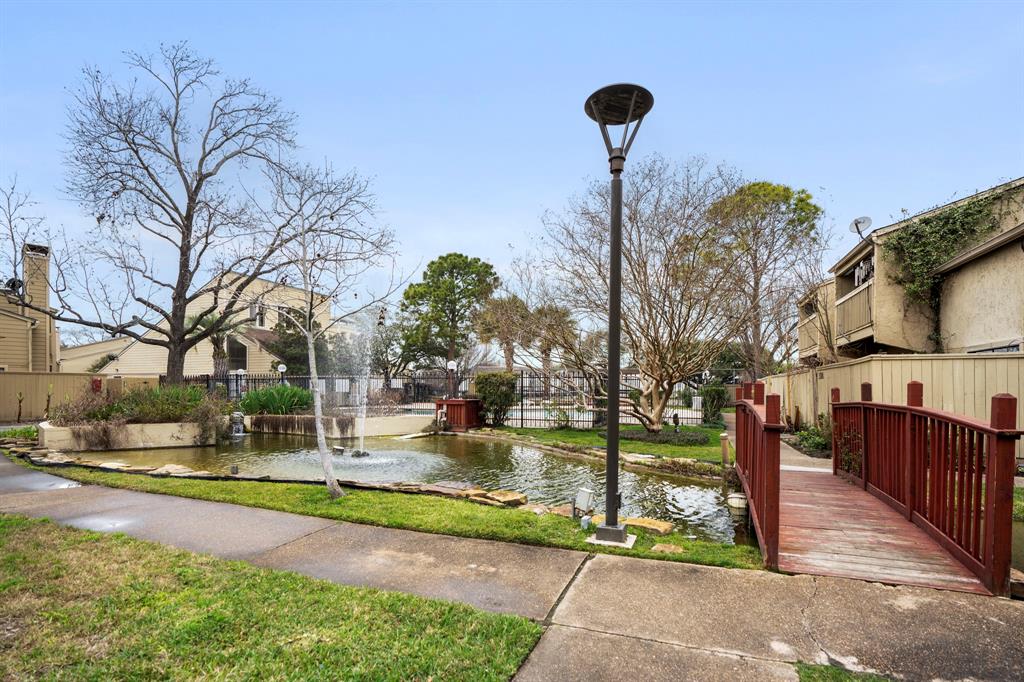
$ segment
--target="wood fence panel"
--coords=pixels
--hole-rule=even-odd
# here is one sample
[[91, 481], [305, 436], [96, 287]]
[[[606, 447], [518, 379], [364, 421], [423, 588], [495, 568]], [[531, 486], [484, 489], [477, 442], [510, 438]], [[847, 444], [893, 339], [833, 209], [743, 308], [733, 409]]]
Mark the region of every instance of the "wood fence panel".
[[21, 405], [21, 419], [25, 422], [38, 421], [44, 418], [49, 394], [51, 409], [60, 404], [77, 398], [91, 389], [93, 377], [99, 379], [101, 390], [105, 391], [111, 377], [97, 374], [75, 373], [0, 372], [0, 423], [14, 423], [18, 416], [19, 401], [18, 396], [22, 396]]
[[[762, 378], [767, 391], [781, 396], [783, 417], [792, 422], [798, 411], [804, 425], [814, 423], [814, 393], [817, 393], [818, 414], [828, 413], [830, 388], [838, 387], [845, 399], [858, 395], [863, 382], [872, 383], [875, 401], [899, 404], [904, 403], [906, 386], [911, 380], [924, 383], [924, 406], [963, 415], [987, 422], [990, 417], [990, 399], [994, 394], [1005, 393], [1020, 396], [1024, 391], [1024, 353], [988, 353], [984, 354], [947, 354], [875, 355], [811, 369], [798, 369], [788, 375], [780, 374]], [[1024, 399], [1017, 406], [1017, 423], [1024, 423]], [[1024, 460], [1024, 444], [1018, 442], [1015, 449], [1017, 460]]]

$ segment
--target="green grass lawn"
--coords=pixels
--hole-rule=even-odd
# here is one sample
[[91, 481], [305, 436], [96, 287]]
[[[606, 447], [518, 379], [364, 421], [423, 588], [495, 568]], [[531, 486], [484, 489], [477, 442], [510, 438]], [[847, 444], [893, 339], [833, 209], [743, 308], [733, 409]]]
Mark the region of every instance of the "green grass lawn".
[[77, 530], [16, 516], [0, 515], [0, 679], [330, 679], [408, 680], [419, 679], [506, 680], [513, 675], [541, 635], [542, 627], [524, 618], [484, 612], [465, 605], [376, 590], [342, 586], [289, 573], [194, 554], [123, 536]]
[[[345, 497], [332, 501], [323, 485], [313, 485], [242, 481], [209, 481], [103, 472], [77, 467], [66, 467], [50, 472], [82, 482], [270, 509], [364, 524], [459, 536], [616, 554], [737, 568], [762, 568], [761, 556], [756, 547], [687, 539], [677, 531], [662, 537], [639, 531], [635, 547], [631, 550], [595, 546], [584, 542], [589, 533], [581, 530], [577, 522], [555, 514], [538, 515], [522, 510], [491, 507], [470, 502], [434, 496], [366, 490], [349, 490]], [[650, 549], [655, 543], [671, 543], [685, 548], [686, 552], [675, 554], [654, 553]]]
[[[653, 443], [620, 439], [620, 450], [624, 452], [656, 455], [673, 458], [678, 457], [689, 458], [717, 464], [721, 464], [721, 454], [720, 435], [723, 429], [691, 426], [681, 426], [681, 430], [701, 432], [708, 436], [708, 445], [689, 445], [685, 446]], [[542, 444], [555, 445], [561, 443], [584, 447], [606, 447], [606, 441], [599, 430], [522, 428], [505, 426], [500, 431], [521, 436], [527, 436]], [[643, 427], [635, 425], [622, 425], [622, 431], [642, 431]]]
[[1013, 519], [1016, 521], [1024, 521], [1024, 488], [1016, 487], [1014, 488], [1013, 509]]

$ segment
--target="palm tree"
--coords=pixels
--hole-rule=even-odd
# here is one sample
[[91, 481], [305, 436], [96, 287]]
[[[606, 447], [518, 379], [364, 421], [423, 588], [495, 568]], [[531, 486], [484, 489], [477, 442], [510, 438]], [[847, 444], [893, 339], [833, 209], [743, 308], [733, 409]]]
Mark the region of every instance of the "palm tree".
[[[242, 328], [243, 322], [232, 323], [230, 317], [218, 330], [210, 334], [208, 338], [213, 347], [213, 376], [226, 376], [228, 372], [228, 354], [226, 344], [229, 336], [232, 332]], [[200, 316], [190, 316], [187, 320], [187, 327], [194, 327], [194, 333], [204, 331], [219, 321], [221, 317], [211, 314]]]
[[552, 356], [555, 349], [563, 345], [566, 339], [575, 335], [575, 323], [569, 310], [564, 307], [552, 304], [544, 304], [537, 307], [532, 314], [532, 327], [536, 333], [538, 351], [541, 359], [544, 382], [545, 395], [550, 396]]
[[518, 296], [509, 295], [489, 298], [475, 319], [477, 335], [483, 343], [497, 342], [502, 351], [506, 371], [512, 372], [514, 367], [514, 356], [516, 346], [524, 347], [532, 344], [533, 334], [530, 323], [530, 313], [528, 307]]

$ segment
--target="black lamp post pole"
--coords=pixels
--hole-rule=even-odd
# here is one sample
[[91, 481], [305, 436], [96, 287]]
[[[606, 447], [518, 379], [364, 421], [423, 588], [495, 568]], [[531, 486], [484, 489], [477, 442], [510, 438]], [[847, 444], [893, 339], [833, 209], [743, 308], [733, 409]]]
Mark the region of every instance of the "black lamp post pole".
[[[616, 543], [627, 543], [629, 536], [619, 518], [620, 498], [618, 482], [619, 456], [620, 369], [622, 237], [622, 174], [626, 157], [641, 122], [653, 105], [653, 98], [649, 91], [639, 86], [628, 84], [616, 84], [600, 89], [588, 98], [585, 109], [588, 116], [598, 123], [609, 157], [611, 178], [608, 345], [606, 481], [605, 520], [596, 530], [595, 540]], [[609, 125], [623, 125], [621, 141], [618, 146], [613, 146], [608, 130]], [[630, 132], [630, 123], [635, 124]]]
[[620, 525], [618, 516], [620, 503], [618, 485], [619, 456], [620, 366], [621, 308], [621, 242], [622, 220], [622, 174], [625, 158], [620, 147], [615, 147], [610, 155], [611, 189], [608, 344], [607, 411], [606, 490], [606, 520], [597, 530], [597, 539], [623, 543], [626, 539], [625, 527]]

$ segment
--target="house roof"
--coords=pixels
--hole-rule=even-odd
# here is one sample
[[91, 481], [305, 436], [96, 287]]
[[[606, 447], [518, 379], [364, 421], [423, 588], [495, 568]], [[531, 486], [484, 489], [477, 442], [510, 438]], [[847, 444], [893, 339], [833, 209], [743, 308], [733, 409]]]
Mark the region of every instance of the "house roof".
[[894, 223], [877, 228], [871, 232], [833, 265], [829, 272], [840, 273], [869, 253], [877, 242], [878, 238], [902, 228], [919, 219], [937, 214], [945, 210], [985, 197], [1003, 193], [1024, 187], [1024, 177], [1020, 177], [947, 203], [924, 210]]

